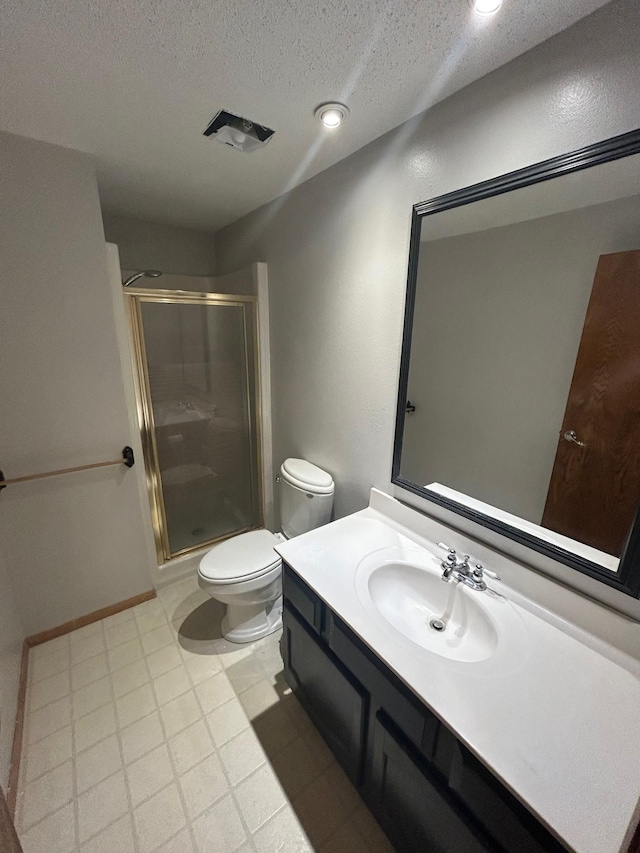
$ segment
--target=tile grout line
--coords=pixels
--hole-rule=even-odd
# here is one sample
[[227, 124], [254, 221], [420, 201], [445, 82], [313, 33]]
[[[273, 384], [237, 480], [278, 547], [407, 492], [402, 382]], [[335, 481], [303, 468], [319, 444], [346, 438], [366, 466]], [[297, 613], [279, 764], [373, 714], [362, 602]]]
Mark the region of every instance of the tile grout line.
[[[78, 789], [76, 766], [76, 758], [79, 753], [76, 749], [75, 734], [76, 724], [83, 718], [96, 711], [109, 706], [109, 702], [98, 706], [77, 719], [73, 716], [73, 695], [74, 691], [70, 689], [68, 693], [51, 703], [65, 699], [69, 701], [70, 717], [69, 723], [61, 726], [29, 745], [33, 746], [48, 737], [61, 731], [69, 725], [71, 732], [71, 756], [48, 770], [36, 778], [25, 784], [26, 787], [69, 761], [71, 766], [72, 786], [73, 794], [72, 799], [58, 806], [52, 811], [45, 814], [27, 828], [24, 832], [31, 831], [45, 820], [71, 804], [74, 812], [74, 839], [76, 851], [80, 846], [78, 804], [80, 795]], [[68, 638], [66, 644], [67, 648], [68, 663], [66, 673], [69, 680], [69, 686], [71, 686], [71, 670], [76, 666], [94, 658], [103, 653], [108, 654], [108, 650], [106, 643], [106, 629], [102, 620], [100, 620], [101, 626], [100, 630], [93, 633], [96, 635], [101, 633], [103, 641], [103, 650], [73, 665], [71, 663], [70, 650], [70, 644]], [[115, 703], [115, 695], [109, 667], [107, 674], [109, 681], [111, 701], [116, 719], [116, 736], [119, 744], [121, 761], [121, 769], [124, 776], [126, 773], [126, 766], [124, 760], [120, 735], [120, 727], [117, 720], [117, 711]], [[28, 722], [31, 714], [31, 698], [28, 690], [25, 710]], [[116, 771], [83, 791], [83, 795], [88, 792], [120, 771]], [[122, 815], [100, 830], [87, 838], [83, 843], [87, 842], [98, 835], [122, 817]], [[96, 746], [112, 736], [107, 734], [105, 737], [87, 747], [83, 752]], [[78, 689], [94, 684], [105, 676], [101, 676]], [[126, 780], [125, 789], [127, 793], [129, 805], [131, 802], [128, 790], [128, 780]], [[21, 808], [18, 822], [22, 824], [22, 808]], [[136, 637], [140, 638], [137, 624], [133, 622], [136, 626]], [[129, 811], [132, 817], [133, 811], [130, 804]], [[157, 710], [157, 703], [154, 690], [154, 700]], [[20, 773], [24, 772], [21, 765]], [[45, 655], [45, 659], [52, 655]], [[65, 635], [67, 639], [70, 635]], [[33, 685], [29, 683], [29, 688]], [[127, 622], [132, 620], [123, 620]]]
[[[187, 830], [194, 850], [198, 849], [196, 843], [191, 820], [190, 820], [180, 782], [177, 767], [169, 744], [169, 740], [157, 697], [154, 685], [154, 680], [151, 674], [147, 659], [146, 653], [143, 657], [144, 664], [151, 681], [151, 687], [160, 726], [163, 733], [163, 743], [165, 746], [173, 772], [173, 780], [161, 789], [162, 791], [171, 784], [175, 785], [181, 805]], [[186, 827], [181, 827], [171, 838], [178, 835]], [[170, 839], [165, 839], [160, 845], [156, 845], [156, 850]], [[137, 838], [137, 828], [134, 821], [134, 829]], [[152, 795], [156, 796], [160, 791]], [[164, 602], [161, 602], [164, 607]]]
[[70, 668], [66, 673], [64, 672], [57, 673], [47, 678], [42, 679], [34, 684], [29, 685], [27, 689], [31, 692], [50, 678], [58, 679], [61, 676], [66, 674], [69, 686], [68, 692], [47, 701], [40, 705], [30, 708], [30, 712], [34, 712], [40, 710], [57, 701], [64, 698], [71, 693], [71, 685]]
[[[227, 792], [215, 801], [218, 802], [228, 794], [230, 795], [246, 836], [243, 842], [236, 847], [236, 850], [248, 840], [251, 841], [252, 835], [245, 820], [243, 812], [238, 801], [233, 787], [230, 782], [229, 776], [223, 761], [220, 755], [219, 750], [214, 738], [212, 730], [197, 693], [196, 694], [196, 699], [201, 708], [204, 723], [208, 734], [211, 739], [215, 753], [217, 757], [227, 785]], [[201, 812], [202, 815], [209, 811], [212, 804]]]
[[[133, 813], [134, 809], [130, 795], [127, 772], [127, 767], [133, 764], [157, 747], [153, 747], [145, 752], [127, 765], [124, 760], [124, 754], [121, 737], [121, 732], [130, 726], [144, 719], [154, 713], [158, 713], [158, 709], [157, 702], [155, 709], [143, 717], [139, 718], [126, 726], [121, 727], [118, 720], [115, 693], [111, 676], [111, 672], [109, 672], [107, 677], [109, 677], [112, 697], [112, 702], [116, 724], [116, 731], [102, 738], [83, 750], [79, 754], [83, 753], [102, 743], [110, 737], [115, 736], [118, 740], [121, 759], [121, 768], [110, 774], [87, 788], [82, 794], [83, 795], [114, 776], [121, 771], [124, 777], [127, 800], [130, 805], [128, 811], [131, 817], [135, 835], [134, 840], [137, 847], [137, 834], [135, 834], [135, 823], [133, 820]], [[96, 833], [92, 834], [83, 843], [84, 845], [123, 818], [124, 814], [116, 818]], [[175, 777], [171, 782], [169, 782], [157, 791], [142, 800], [135, 808], [147, 802], [175, 781]], [[110, 705], [107, 703], [93, 710], [99, 710]], [[139, 688], [134, 688], [126, 694], [119, 698], [122, 698]], [[154, 703], [156, 701], [154, 693]], [[78, 719], [83, 719], [86, 715]]]
[[[239, 817], [246, 837], [243, 842], [234, 849], [238, 850], [247, 840], [253, 848], [253, 835], [250, 831], [245, 819], [244, 815], [236, 796], [233, 785], [231, 785], [229, 776], [223, 761], [220, 755], [219, 747], [217, 745], [208, 719], [208, 715], [205, 713], [204, 708], [196, 690], [196, 686], [190, 672], [185, 667], [189, 679], [193, 686], [196, 699], [201, 710], [203, 720], [207, 731], [212, 743], [215, 753], [217, 757], [227, 785], [227, 789], [232, 799], [234, 806]], [[230, 685], [235, 698], [238, 698], [233, 685], [226, 674], [226, 670], [221, 660], [220, 664], [222, 668], [217, 674], [224, 673], [225, 677], [228, 681]], [[200, 814], [204, 814], [210, 810], [212, 803]], [[226, 794], [218, 798], [217, 802], [219, 802]], [[179, 634], [176, 630], [176, 638]], [[251, 727], [250, 720], [249, 721], [249, 727]], [[250, 650], [249, 655], [253, 654]]]
[[[25, 835], [32, 831], [46, 820], [71, 804], [75, 804], [75, 777], [72, 757], [66, 759], [36, 778], [27, 782], [25, 777], [24, 787], [19, 790], [19, 795], [20, 807], [16, 816], [16, 828], [19, 828], [21, 835]], [[47, 811], [27, 827], [23, 826], [23, 816], [25, 796], [28, 787], [61, 767], [67, 763], [71, 765], [70, 769], [72, 777], [72, 789], [73, 793], [70, 798], [57, 806], [51, 811]], [[24, 755], [20, 762], [19, 775], [19, 780], [22, 776], [23, 772], [22, 764], [24, 760]], [[29, 698], [27, 689], [27, 701], [25, 711], [29, 708]], [[62, 726], [60, 729], [56, 729], [52, 734], [62, 730], [65, 726]], [[33, 743], [37, 743], [45, 738], [42, 738]], [[28, 753], [29, 743], [26, 752]]]
[[[80, 848], [78, 803], [80, 796], [76, 768], [76, 759], [79, 754], [76, 748], [75, 728], [78, 722], [89, 714], [108, 706], [110, 703], [102, 704], [76, 719], [73, 715], [73, 696], [74, 690], [70, 689], [66, 695], [52, 701], [59, 701], [64, 698], [68, 699], [71, 712], [71, 719], [69, 724], [71, 731], [71, 758], [63, 761], [48, 770], [28, 783], [31, 784], [68, 761], [71, 763], [73, 798], [45, 815], [29, 827], [28, 832], [47, 819], [72, 803], [74, 812], [74, 838], [76, 850]], [[106, 640], [106, 628], [104, 624], [104, 620], [100, 620], [100, 629], [93, 632], [91, 636], [102, 634], [103, 650], [73, 665], [70, 658], [70, 645], [68, 651], [68, 656], [67, 676], [69, 685], [71, 689], [71, 672], [74, 666], [78, 666], [102, 654], [107, 657], [109, 649]], [[87, 793], [98, 785], [120, 772], [126, 775], [126, 770], [120, 734], [120, 727], [116, 725], [116, 738], [119, 745], [121, 768], [115, 771], [87, 788], [82, 794]], [[115, 693], [111, 676], [111, 670], [107, 666], [107, 672], [114, 715], [116, 714]], [[87, 842], [101, 833], [124, 816], [120, 816], [86, 839], [83, 843]], [[128, 786], [128, 780], [125, 780], [125, 789], [129, 806], [128, 810], [131, 816], [133, 812]], [[37, 743], [49, 736], [63, 730], [67, 726], [64, 725], [32, 743]], [[136, 628], [136, 638], [140, 637], [137, 624], [133, 615], [131, 620], [125, 620], [114, 627], [132, 621]], [[111, 735], [106, 736], [88, 747], [83, 752], [96, 746], [108, 739]], [[95, 683], [105, 676], [101, 676], [92, 681], [82, 685], [78, 690]], [[27, 708], [29, 717], [32, 709], [29, 701]], [[34, 710], [39, 710], [53, 703], [47, 703]], [[123, 641], [119, 645], [123, 645], [128, 641]]]
[[[73, 716], [73, 708], [72, 695], [75, 691], [71, 690], [67, 696], [60, 697], [60, 699], [68, 698], [70, 703], [71, 715], [69, 726], [71, 730], [71, 746], [72, 752], [71, 757], [64, 760], [29, 782], [31, 784], [66, 763], [70, 762], [74, 795], [72, 799], [45, 815], [29, 827], [26, 831], [30, 831], [47, 819], [69, 805], [73, 805], [75, 829], [74, 833], [76, 850], [80, 848], [79, 829], [79, 820], [78, 803], [81, 795], [78, 789], [76, 767], [76, 760], [77, 756], [97, 746], [113, 735], [109, 734], [87, 747], [79, 753], [76, 748], [75, 728], [78, 722], [90, 714], [109, 706], [109, 702], [101, 705], [76, 719]], [[86, 685], [82, 685], [81, 689], [95, 683], [105, 677], [109, 678], [113, 709], [116, 716], [116, 709], [114, 699], [114, 693], [109, 671], [106, 676], [101, 676]], [[121, 771], [117, 770], [90, 786], [82, 792], [82, 796]], [[81, 843], [85, 844], [123, 817], [121, 816], [90, 836]], [[67, 725], [64, 725], [32, 743], [39, 743], [47, 737], [63, 730]], [[122, 771], [125, 768], [119, 734], [119, 728], [116, 724], [116, 736], [120, 745]], [[106, 635], [103, 620], [100, 620], [102, 633], [106, 652]], [[94, 658], [104, 652], [99, 653], [79, 662], [76, 666]], [[69, 665], [69, 673], [74, 666]], [[101, 632], [96, 630], [95, 635]]]
[[[18, 778], [16, 808], [16, 825], [19, 824], [22, 832], [22, 816], [24, 804], [24, 794], [27, 787], [30, 782], [27, 781], [26, 770], [28, 766], [28, 756], [32, 745], [30, 741], [31, 705], [31, 681], [28, 677], [27, 689], [26, 687], [24, 710], [24, 719], [22, 737], [23, 741], [21, 751], [20, 765], [18, 769]], [[32, 649], [30, 648], [28, 652], [28, 672], [32, 665], [31, 657]], [[25, 766], [23, 769], [23, 762]]]
[[[181, 663], [169, 672], [171, 672], [178, 668], [182, 668], [187, 675], [190, 685], [190, 689], [170, 700], [165, 705], [185, 695], [189, 692], [192, 692], [200, 711], [200, 719], [204, 724], [208, 735], [212, 744], [213, 752], [205, 756], [184, 773], [187, 773], [204, 763], [211, 755], [215, 755], [218, 760], [226, 781], [226, 789], [220, 796], [213, 800], [200, 812], [192, 819], [188, 817], [188, 812], [184, 809], [189, 821], [193, 822], [206, 813], [214, 805], [232, 793], [233, 789], [231, 785], [218, 748], [213, 738], [204, 707], [198, 695], [197, 688], [200, 684], [204, 683], [210, 678], [214, 678], [219, 675], [224, 675], [225, 672], [220, 663], [221, 668], [206, 678], [196, 684], [191, 674], [186, 665], [186, 659], [182, 652], [182, 648], [178, 641], [174, 641], [174, 645], [178, 647]], [[247, 840], [250, 840], [250, 834], [244, 823], [241, 812], [234, 797], [234, 803], [243, 824], [243, 828], [247, 831]], [[175, 737], [197, 723], [199, 721], [193, 721], [171, 737]], [[178, 785], [181, 791], [180, 778], [180, 774], [177, 775]], [[162, 727], [165, 732], [164, 722], [160, 713]], [[173, 622], [169, 622], [169, 626], [173, 625]], [[164, 737], [168, 744], [168, 738]], [[221, 705], [211, 710], [222, 706]]]
[[[19, 829], [19, 835], [25, 835], [32, 831], [45, 821], [74, 802], [75, 787], [73, 783], [73, 763], [72, 758], [66, 758], [61, 762], [28, 782], [25, 780], [24, 787], [19, 792], [20, 808], [16, 816], [16, 829]], [[23, 812], [26, 789], [43, 778], [48, 774], [60, 768], [67, 763], [71, 764], [72, 784], [73, 793], [70, 799], [58, 805], [51, 811], [47, 811], [27, 827], [23, 826]], [[24, 757], [21, 760], [19, 771], [19, 778], [21, 778], [24, 772], [23, 763], [28, 764]], [[64, 726], [51, 733], [53, 734], [62, 730]], [[39, 743], [43, 738], [33, 743]]]
[[[196, 816], [194, 820], [190, 820], [190, 826], [196, 820], [209, 811], [214, 805], [222, 800], [225, 796], [230, 795], [237, 813], [239, 817], [246, 837], [235, 849], [237, 849], [248, 841], [253, 849], [252, 835], [247, 825], [242, 811], [236, 797], [225, 766], [220, 754], [220, 749], [217, 745], [201, 700], [196, 689], [198, 685], [195, 682], [190, 672], [186, 666], [186, 662], [178, 639], [179, 635], [179, 631], [176, 625], [175, 631], [176, 637], [176, 643], [183, 661], [183, 665], [193, 689], [194, 695], [201, 712], [201, 718], [204, 723], [208, 736], [210, 737], [213, 748], [213, 752], [216, 756], [225, 779], [227, 791], [211, 803]], [[209, 676], [212, 678], [220, 674], [224, 674], [231, 687], [235, 697], [237, 698], [233, 687], [226, 674], [223, 663], [219, 661], [221, 669]], [[170, 628], [179, 620], [169, 620]], [[194, 849], [199, 850], [199, 846], [195, 842], [194, 836]], [[204, 683], [205, 679], [198, 684]], [[215, 655], [219, 659], [219, 655]]]
[[[91, 785], [75, 798], [60, 806], [53, 811], [49, 813], [30, 826], [28, 831], [37, 826], [44, 820], [61, 810], [71, 803], [75, 802], [81, 796], [89, 792], [104, 782], [116, 775], [120, 772], [124, 772], [126, 776], [126, 767], [134, 764], [139, 760], [149, 754], [153, 749], [157, 749], [159, 745], [148, 750], [134, 760], [128, 765], [124, 765], [98, 781]], [[146, 797], [137, 804], [135, 808], [146, 803], [163, 790], [171, 785], [176, 780], [175, 776], [171, 781], [168, 782], [155, 792]], [[102, 829], [88, 837], [83, 843], [84, 845], [111, 826], [124, 816], [124, 814], [117, 818], [116, 818], [108, 824]], [[80, 753], [76, 753], [81, 755], [85, 752], [102, 743], [110, 737], [114, 736], [119, 738], [119, 730], [117, 728], [115, 733], [106, 736], [100, 740], [88, 747]], [[157, 712], [157, 708], [149, 714], [135, 721], [132, 725], [143, 720]], [[60, 766], [68, 761], [72, 761], [74, 759], [67, 759], [56, 767]], [[108, 705], [104, 705], [103, 707], [108, 707]], [[199, 765], [202, 762], [198, 762]]]
[[[273, 773], [272, 759], [286, 749], [286, 745], [272, 755], [268, 754], [262, 745], [253, 725], [253, 721], [242, 704], [241, 695], [262, 681], [267, 681], [271, 677], [265, 667], [262, 661], [256, 658], [255, 653], [260, 647], [257, 643], [250, 651], [248, 655], [233, 663], [229, 668], [243, 663], [248, 660], [254, 660], [258, 665], [261, 671], [261, 677], [258, 682], [249, 685], [244, 690], [238, 691], [230, 677], [229, 679], [235, 697], [241, 704], [249, 722], [248, 729], [254, 733], [266, 760], [251, 772], [238, 781], [234, 787], [234, 790], [258, 773], [264, 766], [268, 766]], [[271, 822], [281, 812], [287, 809], [292, 809], [292, 803], [276, 775], [276, 779], [285, 797], [285, 803], [264, 821], [253, 833], [249, 833], [251, 843], [255, 850], [254, 836]], [[242, 735], [244, 730], [229, 740], [226, 745]], [[293, 722], [290, 718], [290, 722], [293, 727]], [[244, 816], [241, 812], [244, 822]]]
[[[76, 747], [76, 725], [77, 721], [74, 717], [73, 710], [73, 701], [71, 693], [69, 697], [71, 720], [71, 751], [72, 777], [74, 794], [73, 809], [75, 850], [79, 853], [80, 848], [79, 809], [79, 801], [78, 784], [76, 766], [76, 761], [78, 753]], [[69, 637], [69, 681], [71, 686], [71, 672], [72, 668], [71, 659], [71, 643]], [[102, 632], [104, 635], [104, 630], [102, 627]]]
[[[243, 658], [236, 663], [240, 664], [249, 659], [256, 660], [262, 672], [260, 680], [249, 685], [239, 692], [233, 683], [230, 679], [235, 695], [242, 704], [241, 695], [249, 690], [258, 683], [263, 680], [268, 682], [272, 677], [261, 660], [255, 658], [255, 653], [260, 646], [255, 646], [247, 658]], [[295, 818], [295, 810], [293, 807], [293, 800], [289, 798], [287, 792], [278, 780], [278, 782], [285, 796], [285, 803], [278, 809], [251, 834], [251, 842], [256, 850], [254, 839], [256, 834], [262, 830], [275, 820], [277, 816], [286, 811], [292, 811]], [[273, 760], [285, 750], [295, 741], [295, 737], [291, 742], [286, 744], [272, 754], [268, 754], [262, 746], [266, 759], [266, 764], [270, 767], [273, 773]], [[304, 741], [302, 734], [291, 717], [286, 708], [283, 707], [284, 711], [289, 723], [296, 732], [296, 737], [300, 737]], [[321, 768], [317, 765], [318, 773], [305, 785], [303, 790], [306, 790], [323, 772]], [[260, 766], [241, 780], [238, 785], [255, 775], [264, 765]], [[246, 711], [250, 726], [259, 741], [258, 737], [253, 726], [253, 722]], [[307, 837], [306, 832], [301, 824], [299, 824], [306, 839]], [[297, 793], [299, 796], [302, 791]]]
[[[261, 771], [266, 765], [274, 773], [272, 762], [299, 737], [306, 744], [306, 730], [286, 704], [286, 698], [273, 682], [273, 661], [260, 658], [257, 654], [262, 647], [261, 642], [250, 649], [237, 660], [233, 660], [237, 651], [234, 646], [225, 647], [223, 643], [211, 652], [211, 660], [215, 658], [218, 669], [201, 678], [206, 671], [206, 667], [194, 668], [195, 676], [187, 664], [199, 652], [190, 649], [197, 648], [197, 644], [190, 648], [180, 645], [180, 628], [188, 614], [172, 619], [171, 616], [179, 610], [182, 603], [181, 599], [172, 597], [167, 603], [159, 594], [159, 612], [162, 616], [162, 624], [142, 630], [141, 623], [146, 625], [155, 622], [152, 615], [148, 621], [139, 620], [134, 607], [131, 619], [114, 625], [110, 629], [132, 622], [135, 628], [135, 636], [128, 640], [124, 640], [111, 648], [107, 646], [107, 628], [102, 620], [101, 629], [104, 649], [72, 666], [70, 660], [71, 651], [69, 646], [68, 674], [70, 689], [73, 668], [104, 653], [108, 662], [107, 670], [110, 698], [110, 704], [116, 717], [116, 726], [115, 731], [120, 757], [120, 768], [113, 773], [90, 786], [83, 794], [88, 792], [117, 773], [122, 772], [124, 781], [128, 812], [131, 823], [136, 853], [140, 853], [141, 849], [137, 828], [133, 818], [134, 810], [132, 796], [127, 769], [162, 744], [167, 749], [173, 777], [160, 789], [139, 802], [135, 808], [140, 807], [172, 785], [176, 786], [185, 824], [172, 835], [162, 841], [154, 850], [169, 844], [183, 832], [187, 831], [195, 850], [197, 848], [193, 824], [210, 811], [220, 802], [228, 796], [233, 804], [244, 834], [244, 839], [234, 850], [246, 846], [248, 850], [257, 851], [255, 836], [274, 821], [283, 812], [292, 811], [295, 819], [295, 809], [286, 791], [275, 774], [276, 781], [284, 793], [285, 802], [252, 833], [249, 829], [244, 814], [236, 795], [236, 791], [241, 785]], [[199, 718], [173, 734], [173, 738], [201, 720], [211, 741], [212, 751], [198, 761], [184, 773], [188, 773], [202, 764], [211, 756], [216, 756], [225, 785], [225, 790], [217, 798], [208, 801], [205, 808], [191, 819], [180, 780], [181, 776], [169, 745], [169, 739], [161, 709], [189, 693], [193, 693], [199, 713]], [[232, 667], [245, 661], [255, 661], [260, 671], [260, 678], [255, 684], [265, 680], [279, 695], [278, 701], [283, 702], [284, 718], [295, 734], [291, 741], [273, 752], [266, 752], [254, 728], [252, 719], [241, 700], [242, 695], [253, 687], [255, 683], [250, 683], [239, 691], [228, 673]], [[208, 680], [223, 674], [231, 690], [231, 698], [227, 700], [236, 699], [242, 707], [247, 723], [246, 727], [219, 746], [216, 744], [208, 715], [205, 711], [205, 698], [201, 699], [196, 689]], [[114, 676], [119, 671], [140, 661], [149, 680], [144, 683], [149, 685], [153, 702], [153, 710], [123, 727], [117, 714], [117, 702], [143, 686], [139, 684], [116, 698]], [[252, 732], [260, 746], [263, 756], [261, 763], [249, 773], [238, 780], [235, 785], [231, 784], [229, 774], [222, 758], [223, 750], [248, 731]], [[144, 752], [127, 765], [125, 761], [122, 734], [125, 728], [143, 720], [152, 714], [157, 714], [163, 737], [161, 743]], [[71, 688], [68, 696], [71, 712], [72, 750], [72, 780], [75, 797], [73, 801], [75, 826], [74, 833], [77, 852], [80, 847], [79, 831], [78, 790], [79, 778], [76, 771], [76, 759], [79, 754], [76, 748], [75, 728], [79, 720], [84, 718], [86, 713], [76, 721], [73, 717], [73, 708], [72, 697], [75, 691]], [[176, 695], [161, 703], [156, 688], [156, 682], [164, 676], [179, 670], [187, 674], [186, 682], [189, 687]], [[140, 658], [113, 671], [109, 659], [109, 653], [134, 640], [140, 644]], [[151, 675], [151, 667], [149, 660], [155, 654], [172, 648], [176, 648], [181, 661], [155, 677]], [[168, 644], [147, 653], [142, 640], [145, 635], [165, 626], [169, 628], [171, 640]], [[311, 750], [314, 767], [313, 777], [305, 780], [303, 788], [296, 792], [296, 799], [304, 793], [311, 784], [328, 773], [328, 768], [316, 759], [315, 751]], [[330, 833], [318, 849], [323, 849], [332, 838], [339, 833], [348, 822], [352, 812], [345, 809], [345, 820]], [[126, 816], [125, 812], [85, 840], [82, 844], [87, 844]], [[85, 749], [96, 747], [112, 735], [108, 735]], [[257, 696], [250, 706], [256, 708], [263, 697]], [[80, 686], [78, 690], [100, 681], [101, 677]], [[110, 707], [108, 702], [87, 713], [93, 713], [101, 708]], [[225, 702], [212, 708], [209, 714], [223, 706]], [[228, 651], [229, 662], [225, 663], [224, 649]], [[53, 734], [62, 730], [64, 725], [48, 734]], [[362, 831], [358, 829], [358, 837], [365, 839]], [[302, 832], [306, 836], [304, 826], [298, 821]], [[66, 807], [66, 804], [57, 808], [52, 814]], [[178, 682], [172, 685], [170, 680], [166, 683], [170, 686], [177, 686]], [[30, 678], [29, 689], [35, 683]], [[152, 648], [154, 643], [149, 643], [146, 648]], [[44, 773], [57, 768], [59, 764]], [[188, 597], [189, 593], [186, 589], [184, 593]], [[242, 686], [243, 680], [237, 681]], [[168, 695], [169, 691], [163, 691]]]
[[[116, 723], [116, 735], [120, 757], [125, 795], [127, 800], [129, 820], [134, 846], [135, 853], [140, 853], [140, 849], [138, 839], [134, 818], [132, 801], [127, 770], [124, 753], [121, 734], [122, 730], [119, 724], [116, 701], [115, 690], [112, 677], [112, 672], [107, 652], [107, 659], [108, 675], [113, 707], [113, 711]], [[118, 821], [122, 819], [123, 815], [121, 815], [101, 830], [103, 832]], [[106, 630], [103, 623], [103, 630], [105, 634], [105, 646], [106, 644]], [[134, 615], [134, 624], [138, 635], [138, 630]]]

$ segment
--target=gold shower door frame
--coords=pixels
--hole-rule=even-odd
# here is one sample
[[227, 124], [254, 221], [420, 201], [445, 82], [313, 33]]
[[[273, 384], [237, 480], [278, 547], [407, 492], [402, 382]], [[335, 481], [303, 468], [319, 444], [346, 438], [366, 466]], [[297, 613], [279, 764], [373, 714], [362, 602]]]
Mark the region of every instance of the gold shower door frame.
[[[128, 288], [123, 291], [130, 307], [129, 315], [135, 365], [137, 411], [143, 449], [147, 487], [150, 501], [152, 524], [157, 556], [160, 564], [202, 549], [238, 534], [264, 526], [264, 508], [263, 504], [261, 406], [257, 318], [257, 298], [253, 296], [138, 288]], [[191, 304], [217, 306], [233, 306], [242, 308], [248, 420], [250, 431], [255, 431], [255, 442], [249, 441], [250, 448], [251, 494], [257, 508], [258, 523], [177, 551], [171, 551], [162, 485], [147, 361], [145, 349], [141, 307], [144, 302], [175, 304]], [[252, 399], [251, 366], [254, 372], [253, 395]], [[246, 309], [248, 305], [254, 306], [250, 317]], [[253, 359], [249, 353], [249, 340], [253, 347]]]

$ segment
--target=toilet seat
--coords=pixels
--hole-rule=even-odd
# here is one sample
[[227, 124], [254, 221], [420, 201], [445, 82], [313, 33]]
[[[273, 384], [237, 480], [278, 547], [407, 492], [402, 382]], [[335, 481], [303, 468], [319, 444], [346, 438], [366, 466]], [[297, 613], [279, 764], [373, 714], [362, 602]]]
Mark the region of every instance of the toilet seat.
[[210, 584], [227, 584], [252, 580], [266, 574], [281, 563], [281, 559], [273, 547], [280, 541], [276, 535], [264, 528], [238, 535], [213, 547], [200, 561], [199, 574]]
[[282, 462], [279, 478], [281, 532], [276, 534], [264, 529], [246, 532], [213, 546], [202, 558], [198, 570], [198, 582], [202, 590], [226, 607], [219, 627], [223, 637], [231, 643], [252, 643], [282, 628], [282, 560], [275, 550], [278, 544], [307, 532], [329, 522], [333, 505], [334, 483], [330, 474], [305, 460], [291, 457]]

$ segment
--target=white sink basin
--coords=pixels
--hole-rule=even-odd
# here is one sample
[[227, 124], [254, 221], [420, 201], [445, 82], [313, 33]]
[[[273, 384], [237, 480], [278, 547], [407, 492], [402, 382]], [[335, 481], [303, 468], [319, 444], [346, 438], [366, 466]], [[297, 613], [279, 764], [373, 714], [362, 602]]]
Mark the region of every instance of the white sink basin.
[[[520, 621], [506, 599], [494, 597], [490, 593], [473, 590], [454, 582], [445, 583], [442, 579], [441, 561], [423, 549], [407, 549], [391, 548], [369, 554], [358, 566], [355, 578], [358, 597], [370, 616], [382, 627], [400, 635], [432, 653], [451, 660], [470, 663], [486, 660], [496, 654], [505, 617], [511, 623]], [[436, 619], [436, 628], [431, 624]]]

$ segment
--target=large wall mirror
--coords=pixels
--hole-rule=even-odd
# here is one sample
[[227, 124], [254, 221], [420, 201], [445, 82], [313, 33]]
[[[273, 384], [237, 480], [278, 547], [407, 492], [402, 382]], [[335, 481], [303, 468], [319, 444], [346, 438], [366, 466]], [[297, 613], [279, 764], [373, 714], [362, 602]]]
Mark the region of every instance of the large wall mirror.
[[640, 193], [640, 130], [419, 205], [414, 207], [392, 482], [638, 598], [640, 594]]

